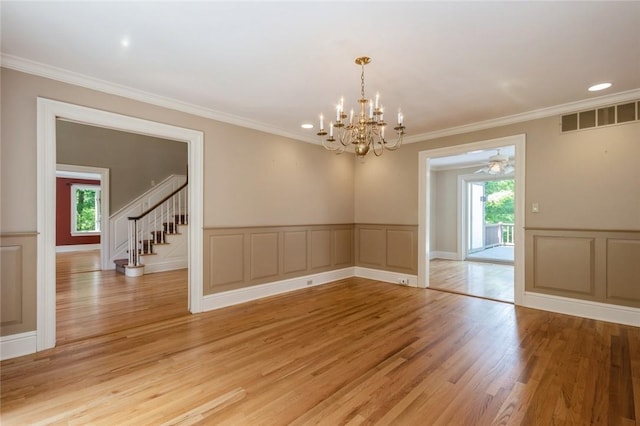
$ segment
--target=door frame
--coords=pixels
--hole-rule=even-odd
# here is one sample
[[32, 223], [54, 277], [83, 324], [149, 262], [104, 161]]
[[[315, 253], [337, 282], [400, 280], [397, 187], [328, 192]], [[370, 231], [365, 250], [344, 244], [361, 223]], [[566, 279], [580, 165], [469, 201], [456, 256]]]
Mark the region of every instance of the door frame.
[[431, 205], [431, 184], [430, 158], [458, 155], [471, 151], [493, 149], [508, 145], [515, 145], [514, 175], [515, 185], [515, 204], [514, 238], [517, 242], [514, 251], [514, 303], [521, 306], [524, 302], [525, 290], [524, 260], [525, 188], [525, 156], [526, 134], [520, 134], [505, 137], [434, 149], [419, 152], [419, 169], [418, 180], [419, 197], [418, 252], [418, 287], [429, 288], [429, 257], [430, 251], [429, 242], [431, 219], [430, 215]]
[[[84, 174], [92, 174], [100, 176], [101, 207], [100, 256], [100, 264], [101, 270], [105, 270], [110, 269], [109, 246], [109, 214], [110, 208], [109, 204], [110, 190], [109, 168], [105, 168], [86, 166], [62, 164], [56, 164], [56, 172], [61, 172], [66, 175], [78, 177]], [[58, 177], [58, 173], [55, 175]]]
[[458, 218], [457, 222], [458, 242], [458, 260], [465, 260], [469, 256], [467, 241], [468, 226], [467, 222], [469, 215], [467, 200], [468, 196], [467, 189], [467, 184], [474, 182], [481, 182], [492, 181], [509, 180], [513, 179], [515, 184], [515, 178], [513, 173], [502, 175], [486, 175], [470, 174], [458, 176]]
[[[479, 186], [479, 181], [470, 180], [465, 182], [465, 186], [463, 188], [463, 195], [459, 202], [459, 204], [461, 200], [464, 207], [463, 212], [463, 221], [458, 221], [458, 227], [462, 227], [466, 231], [465, 234], [466, 237], [460, 247], [463, 253], [462, 257], [464, 261], [472, 248], [473, 235], [474, 231], [474, 221], [476, 220], [473, 213], [474, 203], [473, 197], [475, 194], [471, 187], [473, 185]], [[484, 200], [481, 200], [482, 204], [482, 227], [481, 231], [482, 237], [482, 251], [485, 246], [485, 237], [484, 226], [485, 216], [484, 207]], [[482, 185], [482, 193], [484, 199], [484, 185]], [[462, 232], [457, 235], [461, 236]]]
[[204, 136], [203, 132], [63, 102], [37, 97], [37, 241], [36, 316], [36, 350], [39, 351], [54, 347], [56, 343], [56, 273], [55, 256], [56, 154], [56, 122], [58, 118], [74, 121], [85, 124], [141, 134], [184, 142], [188, 144], [188, 152], [189, 206], [190, 216], [188, 256], [189, 260], [188, 283], [188, 308], [191, 313], [203, 312], [203, 240], [202, 236], [203, 220], [203, 150]]

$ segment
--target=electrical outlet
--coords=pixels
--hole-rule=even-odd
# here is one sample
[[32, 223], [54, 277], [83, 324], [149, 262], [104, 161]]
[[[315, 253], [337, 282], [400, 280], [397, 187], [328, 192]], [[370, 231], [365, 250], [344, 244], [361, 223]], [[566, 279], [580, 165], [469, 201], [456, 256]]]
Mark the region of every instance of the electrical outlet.
[[398, 281], [398, 283], [404, 285], [408, 285], [408, 279], [406, 278], [399, 278]]
[[313, 284], [313, 280], [307, 280], [306, 285], [309, 286]]

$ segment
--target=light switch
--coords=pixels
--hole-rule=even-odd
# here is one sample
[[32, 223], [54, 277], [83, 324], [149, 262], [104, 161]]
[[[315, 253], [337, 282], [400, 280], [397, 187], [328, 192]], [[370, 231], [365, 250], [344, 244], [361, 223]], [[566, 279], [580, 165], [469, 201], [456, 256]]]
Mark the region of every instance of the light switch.
[[532, 213], [539, 213], [539, 204], [537, 203], [532, 203]]

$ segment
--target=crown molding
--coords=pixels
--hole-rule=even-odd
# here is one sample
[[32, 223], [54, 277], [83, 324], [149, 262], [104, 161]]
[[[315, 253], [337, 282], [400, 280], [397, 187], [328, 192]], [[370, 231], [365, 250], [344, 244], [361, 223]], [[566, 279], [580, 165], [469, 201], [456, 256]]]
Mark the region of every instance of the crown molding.
[[[293, 139], [316, 145], [321, 145], [316, 138], [302, 136], [270, 125], [230, 114], [132, 88], [57, 67], [2, 53], [0, 57], [0, 66], [18, 71], [51, 79], [122, 97], [218, 121]], [[403, 143], [408, 144], [514, 124], [557, 115], [633, 100], [640, 98], [640, 88], [627, 91], [535, 110], [527, 112], [410, 136], [405, 135]]]
[[479, 122], [454, 127], [416, 135], [409, 137], [405, 136], [404, 143], [414, 143], [444, 137], [467, 133], [539, 119], [559, 115], [576, 112], [632, 100], [636, 100], [640, 98], [640, 88], [613, 94], [591, 98], [550, 107], [535, 110], [527, 112]]
[[310, 138], [304, 138], [299, 135], [270, 125], [223, 112], [203, 107], [171, 98], [158, 95], [75, 72], [3, 53], [0, 56], [0, 66], [22, 72], [114, 95], [198, 116], [263, 132], [318, 145], [318, 141]]

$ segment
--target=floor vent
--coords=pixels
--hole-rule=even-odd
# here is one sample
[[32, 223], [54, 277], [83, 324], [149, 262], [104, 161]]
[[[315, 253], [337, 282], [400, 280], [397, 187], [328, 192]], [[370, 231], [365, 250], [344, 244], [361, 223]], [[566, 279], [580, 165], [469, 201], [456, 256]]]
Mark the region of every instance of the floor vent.
[[640, 120], [640, 102], [639, 100], [622, 103], [574, 113], [563, 115], [561, 121], [561, 129], [562, 133], [600, 127], [627, 123]]

